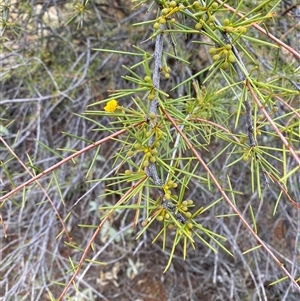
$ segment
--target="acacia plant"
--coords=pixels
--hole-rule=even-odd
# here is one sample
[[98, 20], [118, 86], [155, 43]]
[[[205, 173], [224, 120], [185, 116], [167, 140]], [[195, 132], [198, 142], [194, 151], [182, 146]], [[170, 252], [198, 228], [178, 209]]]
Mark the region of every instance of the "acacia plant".
[[[113, 52], [115, 56], [136, 57], [134, 65], [124, 65], [123, 89], [108, 90], [109, 96], [105, 99], [91, 104], [80, 117], [94, 124], [94, 130], [105, 133], [106, 137], [91, 144], [29, 180], [13, 192], [19, 190], [54, 170], [66, 162], [94, 148], [97, 150], [86, 175], [90, 183], [105, 183], [107, 189], [100, 197], [108, 200], [117, 195], [118, 200], [115, 204], [103, 205], [99, 208], [101, 222], [96, 227], [92, 237], [84, 249], [72, 243], [68, 245], [82, 252], [81, 260], [76, 264], [72, 262], [72, 275], [57, 300], [63, 299], [85, 260], [96, 262], [95, 258], [88, 259], [88, 251], [93, 248], [93, 242], [107, 221], [117, 212], [129, 213], [128, 225], [133, 225], [137, 230], [136, 238], [140, 239], [150, 230], [157, 231], [152, 240], [170, 255], [165, 265], [166, 272], [180, 248], [184, 260], [201, 244], [213, 252], [224, 252], [230, 257], [241, 256], [264, 251], [277, 267], [273, 284], [280, 282], [289, 282], [293, 289], [299, 290], [300, 271], [296, 264], [286, 265], [260, 234], [261, 225], [257, 223], [261, 204], [272, 201], [272, 211], [275, 216], [282, 204], [292, 207], [294, 216], [299, 217], [300, 201], [299, 196], [300, 138], [299, 81], [300, 69], [298, 65], [300, 58], [299, 52], [275, 36], [278, 19], [276, 11], [281, 1], [266, 0], [255, 3], [250, 1], [133, 0], [134, 9], [147, 8], [144, 12], [144, 21], [132, 24], [133, 31], [142, 28], [148, 36], [138, 41], [127, 51], [115, 49], [93, 49], [104, 56]], [[113, 140], [118, 145], [111, 156], [112, 171], [103, 177], [90, 179], [102, 147]], [[250, 240], [241, 245], [238, 237], [229, 238], [219, 225], [230, 225], [233, 219], [237, 228], [245, 227]], [[299, 251], [299, 220], [295, 219], [293, 249]], [[7, 199], [11, 193], [7, 193], [0, 200]], [[208, 215], [213, 217], [209, 222], [204, 218]], [[84, 19], [84, 7], [80, 16]]]

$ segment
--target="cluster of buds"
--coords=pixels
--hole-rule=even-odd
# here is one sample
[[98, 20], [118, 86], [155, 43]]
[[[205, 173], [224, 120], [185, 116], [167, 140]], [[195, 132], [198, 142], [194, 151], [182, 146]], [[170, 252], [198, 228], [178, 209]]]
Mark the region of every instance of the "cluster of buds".
[[232, 51], [232, 46], [229, 44], [227, 44], [221, 47], [213, 47], [209, 49], [209, 52], [212, 56], [213, 61], [218, 61], [223, 60], [223, 63], [219, 66], [223, 69], [224, 69], [228, 68], [229, 64], [230, 63], [234, 63], [236, 59]]
[[159, 29], [161, 25], [163, 25], [168, 21], [174, 23], [176, 22], [175, 18], [171, 18], [172, 15], [177, 12], [186, 8], [185, 7], [183, 4], [177, 2], [180, 2], [178, 1], [173, 1], [175, 0], [169, 2], [165, 2], [166, 6], [161, 10], [161, 14], [156, 20], [156, 21], [153, 26], [154, 29], [157, 30]]
[[169, 201], [165, 200], [162, 203], [162, 207], [159, 213], [156, 217], [157, 220], [161, 222], [163, 221], [168, 223], [168, 227], [169, 229], [173, 229], [175, 227], [175, 223], [173, 217], [172, 219], [171, 214], [176, 220], [178, 222], [185, 225], [186, 229], [186, 230], [190, 231], [193, 227], [193, 222], [186, 220], [192, 217], [192, 213], [188, 210], [192, 207], [194, 207], [193, 201], [192, 200], [188, 200], [184, 201], [181, 203], [176, 205]]
[[[137, 153], [140, 152], [144, 152], [144, 155], [142, 165], [145, 168], [149, 166], [150, 162], [153, 163], [155, 163], [157, 159], [158, 151], [156, 147], [154, 146], [152, 147], [144, 146], [139, 143], [135, 143], [133, 147], [134, 149], [135, 150], [130, 150], [127, 152], [127, 156], [130, 157], [131, 157]], [[154, 144], [157, 145], [159, 144]]]
[[225, 19], [223, 23], [223, 27], [222, 28], [225, 32], [229, 33], [233, 33], [244, 34], [246, 32], [247, 28], [243, 26], [240, 26], [234, 27], [232, 23], [231, 24], [229, 19]]
[[[195, 29], [197, 30], [201, 30], [203, 27], [204, 23], [211, 27], [214, 31], [215, 29], [215, 17], [213, 14], [215, 11], [219, 6], [217, 2], [213, 2], [210, 6], [206, 7], [201, 6], [199, 2], [197, 1], [195, 1], [192, 5], [193, 8], [197, 11], [203, 12], [203, 14], [199, 13], [201, 14], [201, 18], [199, 20], [195, 25]], [[207, 15], [207, 19], [204, 21], [203, 17], [205, 16], [203, 15]]]

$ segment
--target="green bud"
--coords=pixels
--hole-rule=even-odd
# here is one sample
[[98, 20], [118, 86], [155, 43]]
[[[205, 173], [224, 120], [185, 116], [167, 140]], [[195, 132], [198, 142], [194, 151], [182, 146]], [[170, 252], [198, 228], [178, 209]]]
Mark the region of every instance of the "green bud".
[[152, 155], [157, 155], [158, 154], [158, 150], [156, 148], [152, 148], [154, 149], [150, 149], [152, 150], [150, 151]]
[[208, 21], [212, 23], [215, 22], [215, 16], [210, 16], [208, 19]]
[[170, 10], [169, 8], [164, 8], [163, 10], [162, 8], [161, 14], [164, 16], [168, 14]]
[[160, 25], [161, 24], [165, 24], [166, 23], [166, 19], [164, 17], [160, 17], [159, 20]]
[[223, 62], [220, 66], [221, 69], [227, 69], [229, 65], [228, 62]]
[[151, 158], [150, 156], [150, 161], [151, 163], [155, 163], [157, 161], [156, 157], [152, 156]]
[[160, 23], [156, 22], [155, 22], [153, 26], [154, 29], [157, 30], [160, 28]]
[[197, 30], [201, 30], [202, 28], [202, 24], [200, 23], [196, 23], [195, 28]]
[[187, 206], [188, 205], [188, 201], [183, 201], [182, 204], [183, 206]]
[[187, 227], [190, 229], [194, 228], [193, 227], [193, 224], [191, 223], [187, 223]]
[[232, 45], [228, 44], [226, 44], [225, 47], [225, 49], [229, 51], [230, 50], [232, 49]]
[[191, 218], [192, 217], [192, 213], [190, 212], [185, 212], [185, 216], [188, 218]]
[[148, 97], [147, 97], [149, 101], [150, 101], [154, 100], [155, 96], [154, 94], [150, 93], [149, 93]]
[[232, 54], [228, 56], [228, 62], [232, 63], [235, 62], [235, 56]]
[[133, 173], [129, 170], [125, 170], [125, 175], [129, 176], [130, 175]]
[[217, 51], [218, 50], [214, 47], [213, 47], [209, 49], [209, 53], [211, 54], [215, 54]]
[[175, 1], [171, 1], [169, 4], [170, 7], [175, 8], [177, 6], [177, 2]]
[[152, 82], [151, 77], [149, 76], [145, 76], [144, 79], [145, 82], [150, 83]]
[[130, 149], [127, 153], [127, 156], [130, 157], [134, 155], [134, 152], [131, 150]]
[[168, 193], [166, 193], [164, 197], [165, 197], [166, 200], [170, 200], [171, 199], [171, 195]]
[[230, 23], [229, 19], [225, 19], [224, 22], [224, 26], [228, 26]]
[[156, 220], [159, 221], [163, 221], [163, 216], [160, 215], [156, 217]]
[[217, 54], [212, 57], [213, 61], [218, 61], [220, 59], [220, 55]]

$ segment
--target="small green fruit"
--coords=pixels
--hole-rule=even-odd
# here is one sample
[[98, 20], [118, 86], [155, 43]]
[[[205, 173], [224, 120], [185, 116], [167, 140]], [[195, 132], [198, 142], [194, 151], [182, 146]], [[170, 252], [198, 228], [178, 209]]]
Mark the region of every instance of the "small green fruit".
[[185, 212], [185, 216], [188, 218], [191, 218], [192, 217], [192, 213], [190, 212]]
[[130, 150], [130, 151], [127, 152], [127, 156], [130, 157], [134, 155], [134, 152]]
[[217, 51], [218, 50], [214, 47], [213, 47], [209, 49], [209, 53], [211, 54], [215, 54]]
[[187, 223], [188, 228], [191, 229], [193, 228], [193, 224], [191, 223]]
[[188, 205], [188, 201], [183, 201], [182, 204], [183, 206], [187, 206]]
[[144, 79], [145, 82], [150, 83], [152, 82], [151, 77], [149, 76], [145, 76]]
[[225, 19], [224, 22], [224, 26], [228, 26], [230, 23], [229, 19]]
[[177, 6], [177, 2], [175, 1], [171, 1], [169, 4], [170, 7], [175, 8]]
[[166, 200], [170, 200], [171, 199], [171, 195], [168, 193], [166, 193], [164, 197], [165, 197]]
[[164, 8], [163, 10], [162, 8], [161, 14], [164, 16], [168, 14], [170, 10], [169, 8]]
[[160, 23], [156, 22], [155, 22], [153, 26], [154, 29], [157, 30], [160, 28]]
[[137, 143], [135, 143], [134, 146], [135, 149], [140, 149], [141, 148], [141, 144]]
[[231, 53], [228, 57], [228, 62], [232, 63], [235, 62], [235, 56], [232, 54]]
[[226, 32], [233, 32], [234, 28], [231, 26], [227, 26], [226, 28]]
[[209, 22], [211, 23], [215, 22], [215, 16], [210, 16], [208, 19]]
[[160, 143], [161, 142], [157, 141], [154, 143], [154, 145], [156, 148], [160, 147]]
[[221, 69], [227, 69], [229, 65], [228, 62], [223, 62], [220, 66]]
[[232, 49], [232, 45], [230, 44], [226, 44], [225, 47], [226, 51], [227, 49], [228, 51]]
[[212, 57], [213, 61], [218, 61], [220, 59], [220, 55], [217, 54]]
[[156, 114], [154, 113], [150, 113], [149, 116], [150, 119], [153, 120], [156, 118]]
[[217, 2], [214, 2], [211, 6], [212, 9], [217, 9], [219, 5], [218, 4]]
[[155, 163], [157, 161], [156, 157], [152, 156], [151, 158], [150, 156], [150, 161], [151, 163]]
[[152, 155], [157, 155], [158, 154], [158, 150], [155, 148], [154, 148], [150, 151]]
[[148, 100], [152, 101], [153, 99], [154, 101], [155, 95], [150, 93], [148, 96]]
[[157, 221], [163, 221], [163, 216], [160, 215], [156, 217]]
[[200, 3], [197, 1], [196, 1], [191, 5], [195, 8], [198, 9], [200, 7]]
[[164, 17], [160, 17], [159, 20], [160, 25], [161, 24], [165, 24], [166, 23], [166, 19]]
[[198, 23], [196, 23], [195, 28], [197, 30], [201, 30], [202, 28], [202, 24]]

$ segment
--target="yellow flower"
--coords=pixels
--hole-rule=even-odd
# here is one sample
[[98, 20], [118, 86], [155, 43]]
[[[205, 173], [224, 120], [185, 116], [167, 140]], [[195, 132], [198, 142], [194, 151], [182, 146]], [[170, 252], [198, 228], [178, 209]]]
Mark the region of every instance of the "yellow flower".
[[109, 101], [108, 101], [105, 107], [104, 106], [104, 110], [107, 112], [111, 112], [110, 113], [115, 111], [117, 109], [118, 105], [118, 104], [117, 100], [113, 99]]

